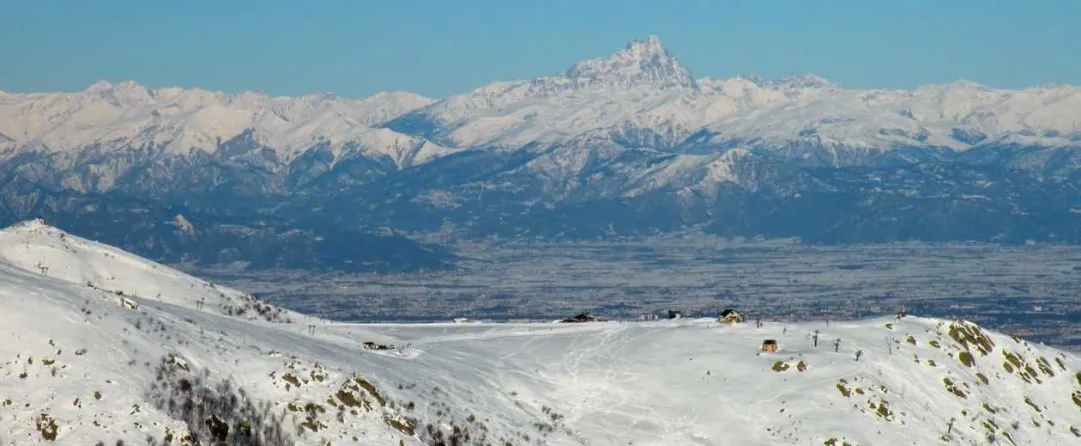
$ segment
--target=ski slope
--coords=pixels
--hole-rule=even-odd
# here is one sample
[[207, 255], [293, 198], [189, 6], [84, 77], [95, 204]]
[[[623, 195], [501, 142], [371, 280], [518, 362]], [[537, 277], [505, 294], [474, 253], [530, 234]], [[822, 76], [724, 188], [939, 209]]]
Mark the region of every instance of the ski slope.
[[[275, 323], [216, 310], [220, 303], [243, 293], [204, 286], [205, 282], [115, 249], [72, 236], [39, 221], [19, 224], [0, 233], [0, 444], [146, 444], [148, 437], [180, 444], [188, 426], [147, 400], [162, 360], [172, 369], [208, 370], [210, 380], [228, 378], [284, 415], [295, 444], [436, 444], [457, 435], [460, 444], [633, 445], [978, 444], [1063, 445], [1081, 442], [1081, 357], [958, 322], [914, 317], [838, 322], [777, 323], [724, 325], [708, 319], [640, 322], [481, 324], [342, 324], [294, 315], [294, 323]], [[780, 349], [770, 354], [758, 351], [763, 339], [777, 339]], [[366, 350], [363, 342], [395, 345], [387, 350]]]

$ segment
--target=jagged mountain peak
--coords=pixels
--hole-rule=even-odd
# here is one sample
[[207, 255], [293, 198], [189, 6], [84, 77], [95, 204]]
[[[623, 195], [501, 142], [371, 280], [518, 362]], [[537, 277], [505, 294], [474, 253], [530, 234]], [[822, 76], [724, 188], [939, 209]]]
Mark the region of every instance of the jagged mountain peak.
[[91, 93], [98, 93], [106, 91], [112, 88], [113, 84], [106, 80], [102, 79], [95, 82], [89, 86], [85, 91]]
[[579, 87], [594, 85], [614, 85], [624, 87], [650, 86], [663, 89], [672, 88], [696, 88], [694, 78], [688, 69], [681, 65], [677, 59], [666, 50], [657, 36], [650, 36], [646, 38], [632, 41], [621, 50], [607, 57], [578, 62], [563, 74]]
[[643, 58], [657, 56], [668, 56], [669, 54], [658, 36], [651, 35], [646, 38], [633, 40], [626, 45], [624, 51], [639, 55]]
[[148, 103], [153, 101], [155, 93], [151, 90], [133, 81], [125, 81], [115, 84], [105, 80], [99, 80], [87, 88], [83, 93], [89, 97], [94, 98], [99, 98], [117, 106], [128, 106]]
[[770, 82], [771, 85], [798, 88], [827, 88], [836, 87], [838, 85], [816, 74], [809, 73], [805, 74], [792, 74], [779, 80]]
[[88, 93], [96, 93], [96, 94], [136, 90], [147, 90], [147, 88], [140, 84], [132, 80], [128, 80], [117, 83], [113, 83], [107, 80], [102, 79], [97, 81], [86, 88], [84, 91]]

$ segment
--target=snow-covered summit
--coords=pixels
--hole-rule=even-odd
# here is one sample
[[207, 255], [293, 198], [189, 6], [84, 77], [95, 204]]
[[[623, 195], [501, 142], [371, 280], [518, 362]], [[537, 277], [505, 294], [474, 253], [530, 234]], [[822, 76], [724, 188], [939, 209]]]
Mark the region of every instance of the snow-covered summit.
[[580, 88], [603, 86], [613, 86], [625, 88], [650, 87], [661, 89], [672, 88], [696, 88], [695, 81], [689, 70], [682, 66], [675, 57], [666, 50], [657, 36], [650, 36], [646, 39], [632, 41], [623, 49], [606, 58], [593, 59], [577, 63], [563, 74], [576, 86]]
[[705, 132], [714, 136], [696, 141], [698, 148], [742, 146], [769, 149], [786, 149], [794, 146], [844, 149], [943, 148], [959, 150], [1025, 133], [1033, 145], [1051, 147], [1072, 146], [1081, 141], [1081, 88], [1057, 85], [1015, 90], [994, 89], [966, 81], [920, 87], [912, 90], [847, 89], [814, 74], [795, 74], [775, 81], [740, 75], [727, 79], [701, 78], [696, 80], [655, 37], [632, 42], [611, 56], [580, 62], [562, 74], [524, 81], [494, 83], [465, 94], [450, 97], [407, 114], [404, 121], [421, 120], [435, 125], [428, 133], [444, 144], [459, 147], [495, 145], [517, 147], [533, 143], [551, 144], [594, 134], [665, 135], [661, 138], [633, 139], [627, 145], [639, 144], [662, 150], [679, 145], [685, 138]]
[[[0, 257], [0, 412], [0, 445], [114, 443], [117, 439], [133, 445], [170, 438], [179, 443], [210, 420], [237, 421], [220, 406], [193, 418], [174, 397], [227, 378], [245, 390], [238, 398], [269, 404], [268, 414], [285, 413], [284, 422], [298, 444], [432, 444], [455, 437], [457, 444], [639, 445], [918, 444], [1066, 445], [1081, 438], [1081, 357], [994, 332], [968, 322], [911, 317], [846, 321], [772, 322], [765, 313], [762, 327], [697, 319], [646, 322], [470, 324], [340, 324], [312, 319], [308, 324], [266, 324], [142, 296], [125, 297], [131, 304], [117, 304], [117, 296], [69, 280], [76, 265], [103, 278], [137, 273], [120, 252], [98, 245], [65, 247], [54, 239], [72, 237], [36, 221], [6, 230], [0, 242], [9, 246], [14, 238], [36, 243], [33, 249]], [[152, 271], [137, 277], [169, 285], [176, 302], [195, 302], [202, 291], [198, 286], [176, 286], [176, 277]], [[38, 259], [77, 257], [80, 261], [56, 262], [43, 274], [18, 257], [39, 250], [50, 252]], [[762, 351], [765, 340], [776, 340], [777, 351]], [[108, 258], [94, 263], [86, 255]]]
[[769, 81], [769, 84], [776, 87], [785, 88], [807, 89], [808, 88], [825, 88], [838, 87], [838, 85], [820, 76], [813, 74], [794, 74], [775, 81]]

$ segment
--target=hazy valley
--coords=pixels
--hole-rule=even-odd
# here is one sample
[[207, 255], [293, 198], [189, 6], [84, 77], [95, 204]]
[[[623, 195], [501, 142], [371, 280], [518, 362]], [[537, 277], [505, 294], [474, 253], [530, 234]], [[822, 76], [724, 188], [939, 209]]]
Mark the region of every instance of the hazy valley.
[[889, 315], [906, 308], [918, 314], [944, 318], [964, 317], [991, 327], [1069, 349], [1081, 349], [1081, 304], [1075, 291], [1081, 284], [1081, 256], [1072, 246], [1050, 245], [1014, 246], [972, 243], [942, 244], [906, 243], [847, 246], [810, 246], [794, 241], [731, 240], [696, 233], [642, 240], [597, 243], [569, 242], [556, 244], [506, 243], [458, 245], [464, 260], [451, 272], [380, 274], [315, 273], [301, 270], [275, 270], [264, 273], [194, 268], [190, 271], [258, 294], [262, 299], [307, 313], [342, 321], [438, 322], [458, 318], [495, 321], [560, 319], [583, 311], [611, 319], [634, 320], [649, 315], [667, 316], [667, 310], [678, 310], [689, 316], [711, 316], [728, 307], [739, 307], [752, 316], [774, 320], [842, 320]]

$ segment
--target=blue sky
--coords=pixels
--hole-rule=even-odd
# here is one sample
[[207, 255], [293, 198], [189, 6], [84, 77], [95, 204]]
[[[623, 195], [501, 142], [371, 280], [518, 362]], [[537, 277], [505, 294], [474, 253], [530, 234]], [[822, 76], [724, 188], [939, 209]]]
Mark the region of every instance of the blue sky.
[[607, 55], [624, 46], [627, 41], [655, 34], [697, 76], [728, 77], [740, 73], [775, 79], [793, 73], [814, 73], [847, 86], [898, 88], [965, 78], [992, 86], [1013, 88], [1059, 82], [1081, 85], [1081, 0], [916, 0], [874, 1], [684, 0], [406, 1], [374, 0], [214, 0], [0, 0], [0, 91], [79, 91], [100, 78], [112, 81], [134, 80], [150, 87], [178, 86], [230, 91], [256, 90], [283, 95], [331, 92], [354, 98], [385, 90], [407, 90], [438, 98], [497, 80], [525, 79], [562, 71], [577, 60]]

